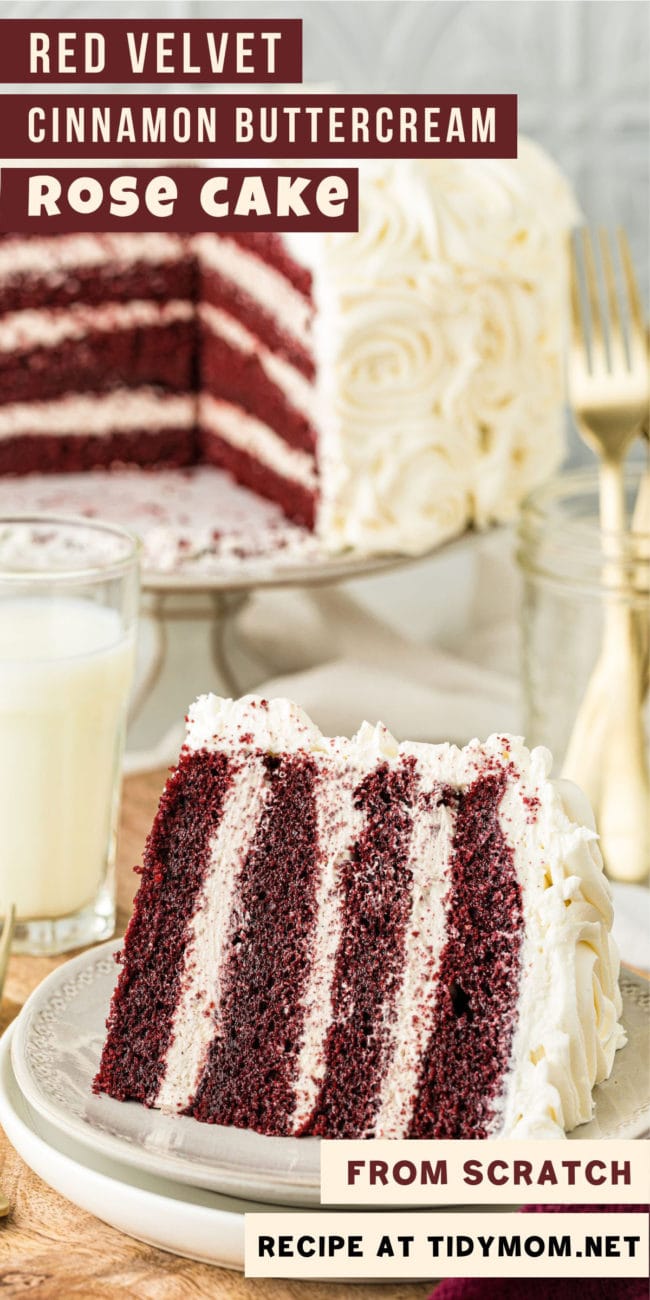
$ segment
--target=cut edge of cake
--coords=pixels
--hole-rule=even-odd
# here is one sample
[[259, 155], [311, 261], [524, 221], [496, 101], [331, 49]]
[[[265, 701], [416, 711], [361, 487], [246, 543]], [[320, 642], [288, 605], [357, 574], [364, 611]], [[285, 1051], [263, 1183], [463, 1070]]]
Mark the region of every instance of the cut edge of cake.
[[[364, 724], [353, 739], [327, 738], [292, 702], [249, 696], [235, 702], [204, 695], [189, 710], [185, 747], [163, 795], [145, 855], [143, 881], [127, 936], [96, 1089], [167, 1110], [278, 1135], [555, 1137], [592, 1118], [592, 1087], [610, 1074], [616, 1049], [623, 1045], [617, 955], [611, 936], [612, 909], [590, 811], [579, 790], [549, 780], [550, 754], [503, 734], [464, 747], [396, 742], [384, 726]], [[165, 1024], [143, 1026], [152, 968], [165, 956], [176, 964], [168, 980]], [[178, 898], [186, 900], [180, 928]]]

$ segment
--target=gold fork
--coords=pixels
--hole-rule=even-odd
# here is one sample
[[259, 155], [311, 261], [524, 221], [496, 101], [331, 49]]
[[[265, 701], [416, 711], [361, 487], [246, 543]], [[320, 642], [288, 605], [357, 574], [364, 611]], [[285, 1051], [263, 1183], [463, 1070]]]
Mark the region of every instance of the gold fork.
[[[619, 255], [626, 292], [621, 299], [617, 289], [613, 254], [606, 233], [601, 231], [599, 240], [604, 299], [600, 295], [593, 242], [585, 229], [571, 246], [571, 300], [572, 334], [568, 362], [569, 390], [578, 429], [586, 443], [600, 458], [600, 522], [603, 539], [604, 633], [600, 656], [576, 719], [562, 773], [582, 786], [594, 805], [606, 867], [614, 879], [643, 881], [650, 870], [650, 788], [642, 714], [644, 679], [642, 644], [645, 632], [625, 598], [626, 562], [630, 557], [626, 523], [623, 463], [631, 444], [647, 420], [650, 395], [647, 340], [629, 246], [623, 230], [618, 232]], [[583, 311], [580, 290], [580, 262], [586, 289], [587, 310]]]
[[[0, 999], [4, 986], [15, 925], [15, 908], [13, 903], [3, 921], [2, 934], [0, 941]], [[0, 1188], [0, 1218], [5, 1216], [9, 1213], [10, 1203]]]

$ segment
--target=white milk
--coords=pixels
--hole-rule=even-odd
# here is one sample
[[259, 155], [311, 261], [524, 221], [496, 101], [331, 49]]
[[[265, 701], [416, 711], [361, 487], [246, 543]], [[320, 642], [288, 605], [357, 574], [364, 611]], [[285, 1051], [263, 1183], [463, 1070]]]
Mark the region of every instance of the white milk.
[[74, 913], [95, 900], [112, 848], [125, 710], [132, 670], [133, 636], [122, 632], [118, 612], [83, 599], [62, 597], [12, 597], [0, 600], [0, 912], [14, 900], [19, 919], [56, 918]]

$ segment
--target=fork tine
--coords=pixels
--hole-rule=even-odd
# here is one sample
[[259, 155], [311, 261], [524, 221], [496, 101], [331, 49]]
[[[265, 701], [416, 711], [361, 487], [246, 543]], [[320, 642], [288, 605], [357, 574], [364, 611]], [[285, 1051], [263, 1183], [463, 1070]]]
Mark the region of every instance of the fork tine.
[[569, 238], [569, 267], [570, 285], [572, 341], [575, 349], [582, 351], [587, 358], [586, 345], [586, 330], [580, 289], [579, 270], [579, 260], [577, 242], [577, 233]]
[[582, 231], [582, 237], [586, 287], [591, 319], [591, 336], [590, 341], [591, 369], [592, 373], [607, 369], [607, 361], [596, 266], [593, 247], [589, 230], [585, 226]]
[[599, 231], [599, 239], [600, 251], [606, 295], [608, 318], [608, 329], [610, 362], [612, 369], [622, 368], [627, 370], [628, 362], [625, 344], [625, 337], [619, 302], [613, 260], [607, 231], [601, 227]]
[[586, 334], [585, 315], [580, 292], [580, 255], [578, 257], [577, 234], [573, 234], [569, 239], [569, 286], [571, 286], [571, 335], [573, 346], [573, 361], [579, 357], [585, 368], [589, 370], [589, 353], [586, 344]]
[[620, 256], [626, 284], [628, 300], [629, 320], [629, 347], [631, 364], [638, 362], [645, 352], [645, 335], [643, 319], [643, 312], [626, 231], [620, 226], [617, 230]]

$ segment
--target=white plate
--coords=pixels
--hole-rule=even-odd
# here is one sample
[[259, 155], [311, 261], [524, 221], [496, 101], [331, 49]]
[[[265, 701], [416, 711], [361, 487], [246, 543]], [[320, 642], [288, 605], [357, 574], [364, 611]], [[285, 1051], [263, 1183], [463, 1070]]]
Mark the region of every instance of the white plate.
[[29, 1167], [51, 1187], [76, 1205], [117, 1229], [150, 1245], [203, 1262], [233, 1269], [243, 1269], [244, 1245], [244, 1213], [250, 1210], [261, 1211], [262, 1206], [177, 1184], [124, 1166], [80, 1145], [34, 1112], [20, 1091], [11, 1066], [10, 1049], [15, 1030], [13, 1025], [0, 1040], [0, 1120], [9, 1140]]
[[[244, 1263], [244, 1213], [275, 1210], [279, 1207], [222, 1196], [210, 1191], [193, 1188], [128, 1167], [86, 1148], [46, 1121], [29, 1106], [16, 1081], [11, 1062], [11, 1044], [15, 1029], [13, 1024], [0, 1041], [0, 1123], [19, 1155], [37, 1175], [69, 1201], [115, 1228], [154, 1247], [205, 1263], [242, 1271]], [[456, 1212], [471, 1212], [484, 1207], [455, 1206], [411, 1211], [430, 1214], [451, 1207]], [[518, 1206], [485, 1207], [495, 1212], [509, 1213]]]
[[240, 1129], [204, 1124], [185, 1116], [168, 1116], [134, 1103], [122, 1103], [92, 1092], [91, 1085], [99, 1064], [111, 994], [119, 971], [112, 956], [122, 945], [121, 939], [88, 951], [57, 968], [30, 996], [17, 1020], [12, 1047], [12, 1064], [19, 1085], [32, 1108], [60, 1131], [100, 1153], [152, 1174], [245, 1198], [305, 1206], [319, 1204], [319, 1140], [271, 1138]]
[[[268, 1138], [248, 1131], [202, 1124], [191, 1118], [166, 1116], [135, 1103], [123, 1103], [91, 1093], [91, 1083], [98, 1067], [108, 1007], [117, 972], [113, 957], [121, 940], [87, 952], [54, 971], [31, 995], [16, 1023], [12, 1049], [12, 1063], [16, 1078], [31, 1108], [60, 1131], [98, 1153], [150, 1174], [254, 1200], [306, 1206], [319, 1204], [319, 1139]], [[646, 1068], [650, 1046], [650, 984], [625, 970], [621, 980], [628, 1045], [617, 1054], [613, 1075], [595, 1090], [595, 1116], [591, 1122], [574, 1131], [572, 1138], [630, 1138], [642, 1135], [650, 1126], [650, 1101]]]

